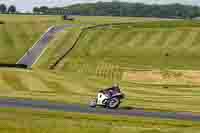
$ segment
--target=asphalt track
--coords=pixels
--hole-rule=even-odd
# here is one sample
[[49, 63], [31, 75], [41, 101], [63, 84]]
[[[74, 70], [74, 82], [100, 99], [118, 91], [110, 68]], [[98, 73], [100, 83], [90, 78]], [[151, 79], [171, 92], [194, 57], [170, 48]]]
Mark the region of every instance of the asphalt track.
[[124, 109], [111, 110], [102, 108], [91, 108], [86, 105], [82, 105], [66, 104], [52, 103], [45, 101], [38, 101], [18, 99], [0, 99], [0, 108], [18, 108], [37, 109], [42, 109], [52, 111], [56, 111], [73, 112], [91, 114], [95, 114], [110, 115], [117, 116], [144, 117], [153, 118], [170, 119], [183, 120], [192, 121], [196, 121], [200, 122], [200, 115], [195, 115], [191, 113], [179, 113], [167, 112], [169, 113], [163, 112], [149, 112], [139, 109], [132, 109], [128, 110]]
[[18, 64], [22, 64], [27, 65], [30, 69], [32, 66], [39, 58], [44, 51], [47, 46], [51, 40], [55, 37], [56, 33], [60, 32], [64, 30], [64, 28], [70, 28], [74, 26], [75, 25], [67, 24], [66, 25], [60, 26], [54, 26], [48, 29], [48, 31], [34, 44], [32, 48], [29, 49], [25, 54], [17, 63]]

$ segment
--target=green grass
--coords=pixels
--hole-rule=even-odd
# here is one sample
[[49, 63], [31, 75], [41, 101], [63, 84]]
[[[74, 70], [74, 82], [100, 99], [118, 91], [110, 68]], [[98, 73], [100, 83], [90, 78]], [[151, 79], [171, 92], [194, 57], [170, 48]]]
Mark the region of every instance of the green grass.
[[34, 67], [45, 68], [51, 68], [61, 56], [65, 54], [73, 45], [79, 35], [80, 31], [81, 31], [79, 26], [72, 28], [66, 28], [64, 32], [58, 33], [54, 39], [50, 42], [46, 51], [41, 57], [37, 63], [36, 63]]
[[[72, 16], [76, 19], [72, 23], [83, 24], [90, 24], [94, 25], [98, 24], [113, 23], [124, 23], [131, 22], [144, 21], [148, 21], [163, 20], [161, 19], [156, 18], [140, 17], [120, 17], [96, 16]], [[11, 23], [32, 22], [39, 22], [37, 21], [49, 23], [50, 22], [55, 22], [59, 23], [62, 22], [62, 16], [50, 15], [34, 15], [36, 16], [30, 15], [0, 15], [1, 19], [0, 20], [7, 23]], [[70, 23], [72, 22], [68, 21], [65, 21], [65, 23]]]
[[77, 133], [89, 133], [93, 132], [98, 133], [119, 133], [123, 132], [130, 133], [185, 133], [191, 132], [194, 133], [198, 133], [200, 129], [199, 127], [199, 123], [192, 122], [186, 121], [166, 120], [146, 118], [129, 117], [123, 116], [113, 117], [115, 116], [92, 115], [73, 113], [67, 113], [61, 112], [33, 110], [21, 109], [0, 109], [1, 113], [0, 114], [1, 119], [0, 120], [0, 129], [1, 133], [45, 133], [43, 132], [53, 133], [57, 132], [62, 133], [67, 133], [65, 132], [72, 133], [70, 132]]
[[154, 21], [163, 20], [158, 18], [138, 17], [119, 17], [103, 16], [79, 16], [75, 17], [75, 18], [78, 23], [85, 24], [90, 24], [95, 25], [102, 24], [117, 23], [123, 23], [136, 22], [140, 21], [138, 22], [149, 21]]
[[[66, 58], [57, 65], [55, 70], [50, 72], [46, 70], [60, 58], [65, 52], [69, 50], [76, 40], [81, 28], [66, 29], [65, 32], [59, 33], [54, 40], [52, 40], [46, 52], [35, 66], [33, 71], [21, 71], [2, 69], [0, 72], [0, 86], [2, 86], [0, 96], [5, 97], [30, 98], [48, 100], [71, 103], [87, 104], [90, 99], [95, 96], [99, 87], [108, 87], [115, 82], [119, 82], [127, 95], [127, 98], [122, 106], [127, 106], [163, 111], [182, 111], [199, 112], [200, 109], [198, 105], [199, 95], [199, 87], [200, 83], [198, 73], [198, 71], [180, 71], [165, 71], [169, 69], [179, 69], [198, 70], [199, 63], [198, 60], [199, 55], [198, 36], [200, 31], [198, 22], [180, 21], [174, 21], [172, 22], [156, 22], [146, 23], [124, 24], [117, 24], [110, 26], [99, 27], [87, 30], [83, 33], [76, 46]], [[49, 24], [47, 20], [60, 24], [63, 22], [57, 22], [55, 18], [43, 16], [37, 21], [32, 23], [45, 22], [44, 27]], [[14, 27], [24, 27], [20, 23], [29, 20], [24, 20], [7, 18], [7, 23], [11, 25], [20, 25]], [[10, 49], [17, 46], [11, 43], [13, 39], [7, 39]], [[155, 69], [151, 72], [142, 71], [147, 69]], [[24, 31], [30, 34], [27, 30], [27, 26]], [[86, 19], [89, 21], [88, 17], [83, 18], [81, 20]], [[19, 48], [25, 50], [23, 46]], [[33, 19], [33, 16], [27, 16]], [[76, 23], [80, 23], [77, 19]], [[1, 54], [5, 56], [9, 54]], [[18, 53], [15, 58], [20, 55]], [[6, 61], [10, 62], [10, 58]], [[138, 68], [141, 73], [138, 73]], [[17, 54], [13, 52], [12, 55]], [[22, 16], [16, 16], [20, 18]]]
[[25, 23], [21, 24], [8, 24], [0, 25], [0, 47], [1, 45], [0, 54], [0, 62], [3, 63], [16, 63], [23, 55], [40, 37], [46, 30], [48, 27], [48, 25], [44, 24], [36, 24], [38, 23], [28, 24]]
[[[67, 29], [65, 30], [66, 32], [58, 34], [56, 38], [50, 43], [48, 49], [35, 66], [35, 67], [44, 68], [51, 68], [51, 66], [55, 64], [55, 62], [67, 52], [74, 44], [78, 38], [82, 30], [87, 27], [104, 24], [115, 23], [130, 23], [140, 21], [151, 21], [160, 20], [158, 19], [153, 18], [127, 17], [110, 17], [96, 16], [92, 17], [86, 16], [76, 16], [75, 19], [76, 21], [73, 22], [73, 24], [78, 24], [75, 28], [71, 29]], [[61, 63], [60, 62], [59, 66], [63, 66], [65, 64]]]
[[[104, 88], [109, 87], [117, 80], [115, 79], [112, 80], [103, 78], [99, 78], [93, 75], [87, 75], [79, 73], [63, 72], [49, 72], [45, 70], [24, 71], [20, 70], [11, 70], [2, 69], [0, 72], [0, 86], [4, 86], [0, 90], [0, 97], [6, 97], [25, 98], [38, 100], [47, 100], [52, 101], [69, 103], [82, 104], [87, 105], [90, 100], [95, 97], [99, 88]], [[183, 112], [189, 112], [200, 113], [200, 107], [198, 106], [200, 98], [200, 91], [199, 89], [200, 85], [199, 81], [195, 83], [190, 80], [190, 78], [195, 72], [188, 72], [187, 76], [190, 76], [181, 81], [182, 77], [179, 80], [175, 79], [171, 79], [172, 76], [177, 77], [181, 75], [181, 72], [160, 72], [166, 78], [162, 80], [157, 79], [152, 82], [148, 79], [137, 79], [129, 81], [122, 79], [119, 83], [127, 97], [122, 104], [122, 107], [130, 107], [143, 108], [147, 110], [176, 112], [174, 111]], [[184, 70], [182, 73], [186, 73]], [[147, 72], [146, 75], [150, 75]]]
[[[170, 112], [187, 112], [200, 113], [199, 100], [200, 100], [199, 55], [199, 46], [200, 24], [197, 22], [183, 21], [122, 24], [116, 24], [98, 27], [87, 30], [80, 37], [75, 48], [62, 60], [59, 63], [53, 71], [47, 70], [62, 56], [71, 48], [79, 35], [83, 27], [98, 24], [122, 22], [146, 21], [150, 19], [138, 18], [96, 17], [76, 17], [74, 24], [86, 24], [71, 29], [67, 29], [63, 32], [59, 33], [50, 43], [45, 53], [35, 65], [33, 70], [7, 69], [0, 69], [0, 97], [19, 98], [39, 100], [46, 100], [64, 103], [71, 103], [87, 105], [90, 100], [96, 96], [97, 91], [101, 88], [110, 87], [114, 82], [119, 82], [127, 98], [122, 102], [122, 107], [126, 107], [141, 108], [147, 110]], [[142, 118], [117, 118], [88, 115], [82, 115], [67, 113], [61, 113], [19, 110], [1, 109], [0, 118], [1, 116], [0, 125], [6, 124], [0, 128], [2, 132], [84, 132], [142, 132], [159, 133], [198, 132], [199, 130], [195, 123], [179, 121], [166, 121]], [[66, 22], [62, 21], [60, 16], [7, 16], [1, 15], [0, 20], [5, 21], [5, 24], [0, 25], [0, 62], [9, 63], [15, 63], [33, 44], [48, 27], [55, 24], [59, 25], [72, 22]], [[123, 129], [118, 127], [124, 126]], [[112, 127], [108, 126], [112, 123]]]
[[178, 21], [172, 22], [161, 22], [143, 23], [116, 25], [109, 27], [96, 28], [90, 29], [85, 31], [79, 40], [76, 46], [70, 54], [63, 60], [61, 62], [62, 65], [58, 65], [56, 69], [67, 71], [74, 71], [90, 72], [97, 75], [96, 71], [102, 70], [104, 74], [104, 70], [108, 68], [103, 66], [105, 65], [111, 66], [122, 69], [126, 68], [147, 69], [170, 69], [199, 70], [199, 66], [200, 64], [198, 60], [200, 56], [199, 51], [199, 44], [198, 46], [199, 38], [200, 26], [198, 22]]
[[53, 23], [62, 21], [60, 16], [49, 16], [45, 15], [43, 16], [23, 15], [2, 15], [1, 13], [0, 18], [0, 20], [6, 23], [39, 23], [37, 22], [44, 23], [48, 23], [53, 22]]
[[24, 54], [41, 36], [50, 26], [62, 23], [61, 19], [58, 19], [61, 17], [42, 16], [36, 17], [38, 16], [27, 16], [7, 15], [0, 15], [0, 20], [4, 20], [5, 24], [0, 25], [0, 48], [1, 46], [0, 53], [0, 62], [3, 63], [16, 63]]
[[[75, 21], [72, 22], [68, 21], [63, 21], [61, 16], [42, 16], [20, 15], [0, 15], [0, 21], [4, 22], [5, 23], [0, 25], [0, 47], [1, 45], [0, 54], [0, 63], [16, 63], [24, 54], [41, 36], [47, 29], [49, 27], [53, 25], [62, 25], [67, 23], [74, 24], [78, 24], [78, 27], [89, 26], [99, 24], [109, 23], [126, 22], [144, 21], [151, 20], [155, 20], [157, 19], [149, 18], [131, 18], [123, 17], [125, 18], [113, 17], [86, 17], [88, 16], [82, 17], [75, 17]], [[65, 48], [66, 44], [68, 44], [67, 47], [71, 46], [71, 42], [73, 45], [73, 42], [76, 38], [76, 34], [80, 33], [74, 29], [74, 32], [67, 33], [64, 35], [68, 37], [69, 38], [64, 38], [63, 35], [58, 35], [57, 42], [53, 41], [52, 43], [56, 43], [58, 45], [62, 45], [65, 41], [65, 45], [56, 47], [54, 50], [50, 50], [45, 56], [44, 54], [44, 59], [39, 63], [41, 67], [42, 65], [46, 67], [48, 66], [45, 60], [46, 58], [46, 60], [50, 58], [50, 64], [56, 60], [54, 56], [58, 57], [63, 54], [64, 51], [59, 50]], [[56, 55], [53, 55], [54, 52], [55, 54], [55, 50], [58, 50]], [[80, 24], [84, 24], [85, 25], [80, 25]]]

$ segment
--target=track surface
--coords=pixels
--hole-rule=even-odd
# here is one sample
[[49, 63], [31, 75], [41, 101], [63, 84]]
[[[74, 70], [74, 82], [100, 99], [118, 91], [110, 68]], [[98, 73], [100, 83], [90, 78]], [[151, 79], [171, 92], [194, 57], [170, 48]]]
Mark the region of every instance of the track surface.
[[74, 112], [93, 114], [115, 115], [134, 116], [147, 117], [152, 118], [171, 119], [182, 120], [195, 121], [199, 121], [200, 123], [200, 115], [195, 115], [191, 113], [176, 113], [152, 112], [147, 112], [143, 110], [136, 109], [128, 110], [122, 109], [114, 110], [110, 110], [101, 108], [93, 109], [95, 108], [90, 108], [86, 106], [75, 105], [71, 104], [64, 104], [52, 103], [45, 101], [39, 101], [27, 100], [17, 99], [19, 100], [13, 99], [0, 99], [0, 107], [2, 108], [6, 107], [13, 108], [23, 108], [38, 109], [42, 109], [54, 111]]
[[50, 41], [55, 37], [56, 33], [60, 32], [64, 30], [64, 28], [70, 28], [74, 26], [74, 25], [67, 24], [63, 26], [57, 26], [49, 28], [49, 30], [39, 39], [41, 40], [38, 40], [34, 46], [26, 52], [24, 56], [16, 63], [18, 64], [22, 64], [26, 65], [30, 68], [38, 59], [41, 55], [42, 53], [45, 49]]

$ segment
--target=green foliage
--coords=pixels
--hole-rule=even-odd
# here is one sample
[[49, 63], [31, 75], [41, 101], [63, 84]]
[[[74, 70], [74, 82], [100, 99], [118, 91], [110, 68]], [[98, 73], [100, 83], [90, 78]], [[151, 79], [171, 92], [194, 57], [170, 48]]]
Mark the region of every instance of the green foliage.
[[141, 3], [131, 3], [114, 1], [112, 2], [100, 2], [88, 4], [89, 3], [83, 4], [77, 4], [69, 6], [62, 8], [51, 8], [47, 9], [44, 11], [40, 8], [35, 12], [42, 12], [48, 14], [64, 14], [66, 13], [74, 15], [93, 16], [135, 16], [152, 17], [173, 18], [192, 18], [196, 17], [200, 15], [200, 8], [197, 6], [183, 5], [179, 4], [159, 5], [148, 5]]
[[9, 13], [10, 14], [18, 12], [17, 11], [16, 6], [15, 5], [11, 5], [8, 7], [4, 4], [0, 4], [0, 13], [4, 13], [2, 14]]
[[4, 4], [0, 4], [0, 13], [6, 13], [7, 11], [7, 6]]
[[16, 7], [13, 5], [11, 5], [8, 9], [8, 11], [6, 12], [11, 13], [16, 13]]

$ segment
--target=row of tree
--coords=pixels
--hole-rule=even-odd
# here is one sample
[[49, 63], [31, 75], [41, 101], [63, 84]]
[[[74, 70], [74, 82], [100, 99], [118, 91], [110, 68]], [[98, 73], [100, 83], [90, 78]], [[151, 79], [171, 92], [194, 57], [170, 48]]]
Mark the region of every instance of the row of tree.
[[16, 6], [12, 5], [11, 4], [8, 8], [5, 4], [0, 4], [0, 13], [16, 13]]
[[93, 3], [77, 4], [61, 8], [49, 8], [45, 6], [39, 7], [35, 7], [33, 10], [34, 13], [47, 14], [65, 14], [67, 13], [72, 15], [101, 16], [134, 16], [153, 17], [162, 17], [167, 18], [172, 17], [187, 18], [191, 18], [200, 16], [200, 7], [196, 6], [185, 5], [179, 4], [159, 5], [153, 4], [155, 5], [149, 5], [141, 3], [134, 3], [122, 2], [114, 1], [112, 2], [101, 2]]
[[56, 7], [54, 8], [50, 8], [46, 6], [42, 6], [40, 7], [34, 7], [33, 9], [33, 13], [38, 14], [48, 14], [61, 15], [66, 14], [68, 11], [68, 9], [60, 8]]

